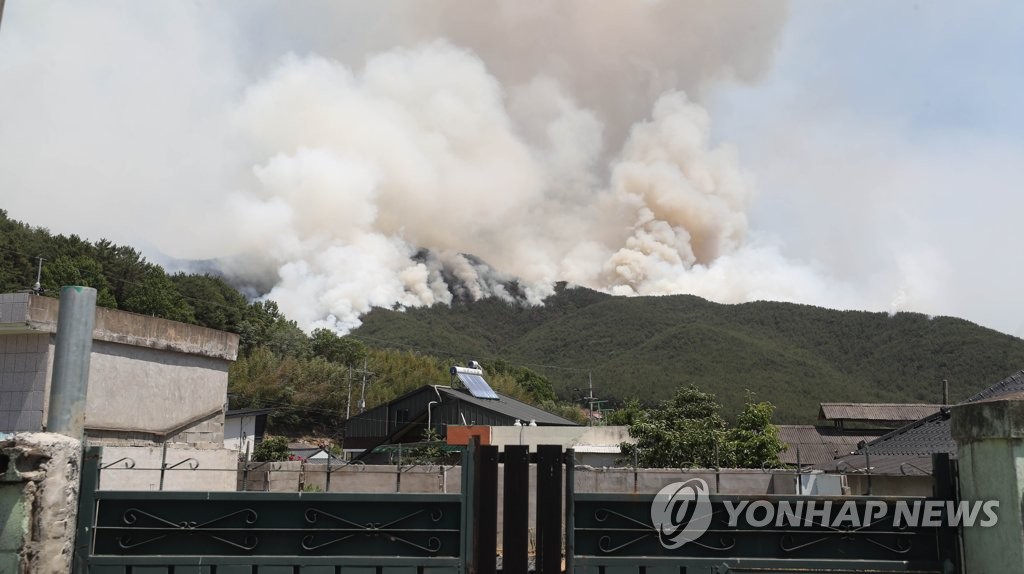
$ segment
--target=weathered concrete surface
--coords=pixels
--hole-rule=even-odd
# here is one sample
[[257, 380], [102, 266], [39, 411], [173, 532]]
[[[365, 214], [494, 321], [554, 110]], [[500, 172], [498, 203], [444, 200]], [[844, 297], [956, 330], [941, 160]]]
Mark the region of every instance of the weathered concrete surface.
[[[163, 490], [170, 491], [234, 491], [236, 487], [236, 472], [237, 452], [225, 449], [216, 450], [190, 448], [181, 446], [167, 447], [166, 464], [175, 468], [164, 471]], [[162, 448], [157, 446], [135, 447], [108, 447], [103, 448], [101, 465], [113, 465], [100, 472], [100, 490], [132, 490], [147, 491], [160, 489], [160, 471], [163, 458]]]
[[[87, 428], [131, 432], [145, 431], [168, 435], [190, 423], [194, 424], [213, 413], [223, 410], [227, 389], [228, 362], [204, 356], [164, 352], [146, 347], [135, 347], [98, 341], [94, 345], [91, 363], [86, 423]], [[223, 429], [214, 441], [223, 446]]]
[[[182, 353], [200, 355], [232, 361], [236, 359], [238, 347], [238, 335], [198, 326], [113, 309], [97, 308], [94, 329], [94, 340]], [[59, 299], [28, 294], [5, 294], [2, 305], [10, 304], [11, 309], [10, 316], [0, 316], [0, 322], [11, 324], [5, 328], [11, 329], [13, 324], [21, 324], [29, 330], [38, 332], [55, 333], [59, 307]]]
[[0, 572], [30, 572], [40, 574], [64, 574], [70, 571], [75, 541], [81, 461], [81, 442], [62, 435], [38, 433], [25, 433], [0, 443], [0, 448], [7, 463], [0, 492], [0, 508], [7, 511], [3, 534], [0, 538]]
[[[93, 349], [90, 360], [90, 380], [86, 410], [86, 428], [98, 444], [150, 444], [163, 441], [188, 443], [205, 448], [221, 448], [223, 444], [223, 408], [226, 398], [228, 365], [237, 357], [238, 335], [181, 323], [114, 310], [96, 309]], [[59, 300], [28, 294], [0, 294], [0, 432], [39, 432], [47, 418], [48, 395], [53, 368], [54, 343], [59, 307]]]
[[1005, 572], [1024, 572], [1024, 517], [1021, 510], [1024, 506], [1024, 401], [1020, 396], [954, 406], [951, 410], [951, 424], [952, 436], [958, 443], [959, 475], [962, 500], [971, 501], [999, 500], [998, 523], [990, 527], [966, 527], [962, 529], [965, 552], [965, 573], [970, 574]]

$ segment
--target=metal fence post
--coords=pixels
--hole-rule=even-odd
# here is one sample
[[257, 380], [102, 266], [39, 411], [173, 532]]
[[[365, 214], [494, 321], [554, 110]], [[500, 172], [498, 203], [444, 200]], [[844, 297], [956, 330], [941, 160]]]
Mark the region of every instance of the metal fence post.
[[573, 562], [575, 535], [574, 531], [575, 527], [574, 502], [575, 486], [575, 462], [574, 449], [567, 449], [565, 455], [565, 573], [573, 574]]
[[538, 445], [537, 450], [537, 477], [536, 500], [537, 509], [536, 542], [536, 570], [538, 574], [561, 574], [561, 555], [562, 533], [561, 525], [562, 497], [562, 445]]

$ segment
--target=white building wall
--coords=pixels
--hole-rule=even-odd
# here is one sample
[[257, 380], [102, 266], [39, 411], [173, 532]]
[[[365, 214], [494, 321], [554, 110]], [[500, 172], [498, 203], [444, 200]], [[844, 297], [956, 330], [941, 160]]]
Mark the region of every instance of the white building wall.
[[248, 451], [250, 460], [255, 446], [255, 439], [256, 415], [244, 415], [242, 416], [234, 416], [225, 418], [224, 431], [224, 447], [242, 454]]

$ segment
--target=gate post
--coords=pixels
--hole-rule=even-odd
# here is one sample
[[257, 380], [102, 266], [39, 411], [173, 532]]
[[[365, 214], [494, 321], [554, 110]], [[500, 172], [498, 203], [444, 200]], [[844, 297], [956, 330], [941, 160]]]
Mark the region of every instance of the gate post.
[[529, 447], [525, 445], [506, 445], [504, 453], [503, 535], [502, 553], [503, 559], [503, 574], [528, 574], [529, 518]]
[[572, 558], [574, 554], [575, 540], [574, 530], [575, 526], [574, 505], [575, 483], [575, 464], [574, 449], [567, 449], [565, 455], [565, 570], [566, 574], [572, 574], [573, 570]]
[[538, 445], [537, 453], [536, 516], [537, 520], [536, 537], [536, 574], [561, 574], [561, 553], [562, 531], [561, 527], [562, 497], [562, 445]]
[[488, 445], [479, 447], [474, 482], [474, 506], [475, 518], [473, 553], [473, 560], [475, 567], [475, 574], [496, 574], [497, 516], [497, 446]]
[[78, 506], [77, 529], [72, 560], [72, 573], [79, 574], [86, 572], [86, 562], [92, 550], [93, 528], [95, 522], [96, 502], [95, 498], [96, 492], [99, 488], [100, 470], [100, 465], [102, 454], [102, 448], [93, 446], [85, 449], [82, 461]]

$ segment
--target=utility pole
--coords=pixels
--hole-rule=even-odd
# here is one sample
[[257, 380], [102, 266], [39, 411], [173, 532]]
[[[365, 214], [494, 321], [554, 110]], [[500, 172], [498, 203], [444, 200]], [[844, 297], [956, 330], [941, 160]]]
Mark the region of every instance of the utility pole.
[[588, 386], [589, 392], [587, 397], [585, 397], [588, 401], [588, 425], [593, 425], [593, 411], [596, 398], [593, 393], [592, 373], [588, 371]]
[[368, 376], [372, 376], [375, 374], [367, 370], [367, 360], [364, 356], [364, 364], [362, 369], [355, 372], [362, 374], [361, 391], [359, 405], [359, 413], [364, 412], [366, 403], [365, 402], [365, 394]]
[[[42, 294], [41, 279], [41, 274], [42, 266], [44, 259], [41, 257], [37, 257], [38, 261], [37, 275], [37, 279], [32, 290], [38, 295]], [[0, 0], [0, 9], [2, 9], [3, 0]]]
[[0, 24], [2, 24], [2, 19], [5, 1], [6, 0], [0, 0]]
[[352, 369], [351, 364], [348, 368], [348, 386], [346, 406], [346, 420], [351, 417], [351, 400], [352, 378]]

